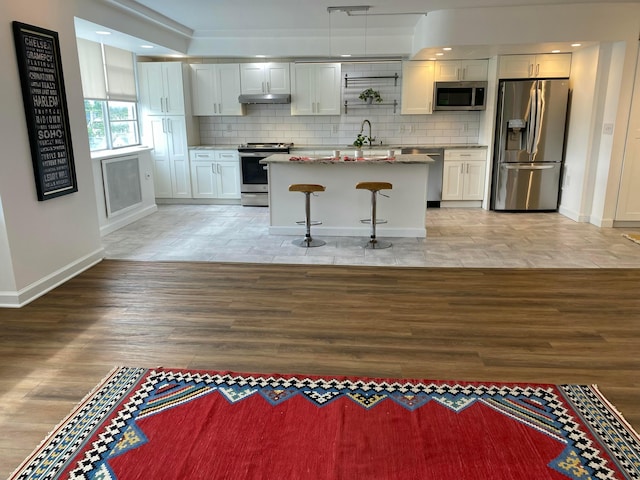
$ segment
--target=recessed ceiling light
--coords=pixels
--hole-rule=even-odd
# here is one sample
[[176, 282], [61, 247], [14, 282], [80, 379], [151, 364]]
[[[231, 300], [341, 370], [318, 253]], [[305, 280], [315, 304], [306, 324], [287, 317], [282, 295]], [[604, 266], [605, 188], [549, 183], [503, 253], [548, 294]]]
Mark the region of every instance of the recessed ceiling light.
[[155, 48], [151, 45], [142, 45], [139, 47], [146, 49], [152, 49]]
[[556, 49], [557, 50], [552, 50], [551, 53], [560, 53], [561, 51], [562, 50], [558, 50]]
[[453, 49], [450, 47], [444, 47], [443, 50], [446, 51], [450, 51]]
[[582, 45], [581, 43], [574, 43], [570, 45], [573, 47], [578, 47]]
[[435, 54], [437, 56], [442, 56], [445, 54], [440, 52]]
[[432, 57], [427, 60], [432, 60], [432, 61], [437, 59], [434, 57]]
[[111, 32], [107, 31], [96, 31], [95, 33], [99, 35], [111, 35]]

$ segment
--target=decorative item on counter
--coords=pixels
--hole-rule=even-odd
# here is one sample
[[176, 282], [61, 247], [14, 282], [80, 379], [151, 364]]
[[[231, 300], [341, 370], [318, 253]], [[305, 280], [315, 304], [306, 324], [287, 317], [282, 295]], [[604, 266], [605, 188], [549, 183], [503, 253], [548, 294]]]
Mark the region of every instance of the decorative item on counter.
[[356, 149], [354, 153], [354, 155], [356, 159], [363, 158], [363, 151], [360, 149]]
[[375, 103], [381, 103], [383, 100], [379, 92], [371, 88], [367, 88], [360, 93], [359, 98], [368, 104], [372, 104], [375, 99]]
[[334, 150], [333, 153], [333, 158], [339, 159], [340, 158], [340, 154], [341, 154], [340, 150]]

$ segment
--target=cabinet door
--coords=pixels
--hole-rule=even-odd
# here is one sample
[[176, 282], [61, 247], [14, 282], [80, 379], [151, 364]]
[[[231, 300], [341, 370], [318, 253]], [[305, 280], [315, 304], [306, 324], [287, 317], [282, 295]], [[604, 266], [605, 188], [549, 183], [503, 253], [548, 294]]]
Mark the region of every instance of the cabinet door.
[[432, 114], [433, 95], [434, 65], [434, 61], [405, 61], [403, 65], [402, 96], [401, 114]]
[[460, 80], [471, 81], [486, 81], [488, 77], [488, 60], [469, 60], [467, 61], [461, 61], [461, 67], [459, 73]]
[[435, 81], [456, 81], [460, 79], [460, 62], [454, 61], [436, 61], [435, 64]]
[[334, 64], [321, 64], [315, 65], [315, 70], [314, 74], [315, 80], [315, 100], [316, 104], [315, 115], [340, 115], [341, 111], [341, 66], [338, 62]]
[[169, 155], [171, 160], [172, 176], [172, 198], [191, 198], [191, 183], [185, 117], [183, 116], [166, 117], [166, 129], [168, 133], [168, 137]]
[[152, 147], [151, 155], [153, 160], [154, 170], [154, 181], [155, 197], [160, 198], [170, 198], [173, 196], [172, 189], [172, 170], [169, 152], [168, 136], [166, 132], [166, 118], [159, 116], [150, 116], [145, 119], [144, 128], [147, 143]]
[[266, 81], [265, 91], [266, 93], [279, 94], [288, 94], [291, 92], [290, 83], [290, 67], [288, 63], [269, 63], [264, 66], [265, 83]]
[[238, 199], [241, 197], [240, 192], [240, 177], [239, 160], [237, 159], [234, 161], [221, 161], [216, 164], [217, 190], [217, 198]]
[[259, 94], [266, 93], [265, 86], [264, 64], [260, 63], [248, 63], [240, 65], [241, 73], [241, 88], [242, 94]]
[[193, 114], [197, 116], [208, 116], [216, 114], [216, 110], [217, 102], [214, 77], [215, 73], [215, 66], [210, 64], [191, 64], [191, 80], [192, 106]]
[[315, 92], [314, 69], [314, 65], [310, 64], [299, 64], [294, 66], [291, 73], [292, 81], [291, 115], [311, 115], [315, 113]]
[[165, 113], [169, 115], [185, 115], [184, 95], [183, 72], [183, 65], [179, 62], [162, 62], [163, 74], [163, 87], [165, 98]]
[[212, 161], [210, 162], [192, 162], [191, 167], [191, 182], [193, 193], [193, 198], [215, 198], [217, 195], [217, 190], [215, 170], [217, 164]]
[[536, 62], [535, 71], [536, 77], [543, 78], [567, 78], [570, 76], [571, 62], [571, 54], [545, 54], [541, 55], [536, 55]]
[[535, 61], [535, 57], [530, 55], [505, 55], [500, 57], [499, 62], [499, 78], [528, 78], [533, 75], [533, 69]]
[[463, 200], [484, 200], [484, 191], [485, 181], [486, 165], [486, 161], [473, 161], [464, 163], [464, 177]]
[[164, 110], [165, 96], [163, 82], [163, 72], [162, 63], [156, 62], [142, 62], [138, 64], [138, 74], [140, 101], [143, 112], [148, 115], [164, 115]]
[[465, 164], [463, 161], [444, 161], [443, 176], [442, 200], [462, 200], [463, 198], [464, 173], [463, 169]]
[[241, 93], [240, 80], [240, 72], [238, 64], [221, 64], [216, 66], [216, 80], [215, 85], [217, 88], [217, 100], [218, 104], [216, 110], [218, 115], [245, 115], [245, 107], [238, 102], [238, 98]]

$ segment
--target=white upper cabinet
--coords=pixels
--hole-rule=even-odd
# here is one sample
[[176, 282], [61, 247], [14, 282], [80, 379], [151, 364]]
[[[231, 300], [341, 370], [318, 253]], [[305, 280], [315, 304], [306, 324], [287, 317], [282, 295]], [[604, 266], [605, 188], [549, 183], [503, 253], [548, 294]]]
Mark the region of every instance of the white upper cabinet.
[[290, 83], [290, 68], [289, 63], [248, 63], [244, 64], [240, 64], [241, 78], [241, 94], [288, 94], [291, 92]]
[[403, 61], [401, 114], [431, 114], [433, 106], [434, 61]]
[[245, 115], [245, 107], [238, 102], [238, 97], [241, 93], [240, 84], [240, 69], [238, 64], [191, 64], [191, 82], [193, 114], [198, 116]]
[[185, 98], [183, 64], [179, 62], [138, 62], [140, 102], [145, 108], [146, 115], [185, 115]]
[[500, 56], [499, 61], [499, 78], [569, 78], [571, 69], [571, 54], [541, 54], [537, 55], [508, 55]]
[[341, 63], [336, 63], [319, 64], [294, 64], [291, 71], [292, 98], [291, 105], [291, 115], [339, 115], [341, 111]]
[[461, 60], [457, 61], [435, 61], [435, 81], [486, 81], [488, 74], [488, 60]]

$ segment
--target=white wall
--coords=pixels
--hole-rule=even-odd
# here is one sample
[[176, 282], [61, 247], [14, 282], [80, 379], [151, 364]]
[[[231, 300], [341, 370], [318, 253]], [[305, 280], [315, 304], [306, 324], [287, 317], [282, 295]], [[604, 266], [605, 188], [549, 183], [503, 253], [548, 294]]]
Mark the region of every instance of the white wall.
[[584, 222], [589, 221], [591, 213], [591, 202], [594, 187], [597, 162], [597, 155], [592, 153], [592, 146], [597, 127], [602, 120], [598, 118], [598, 112], [601, 107], [601, 102], [593, 102], [596, 96], [598, 73], [598, 64], [601, 50], [599, 46], [595, 46], [577, 51], [573, 54], [571, 67], [572, 77], [570, 82], [571, 96], [569, 118], [567, 129], [566, 151], [559, 211], [573, 220]]
[[[38, 296], [67, 278], [103, 258], [96, 215], [96, 207], [85, 122], [73, 21], [73, 3], [66, 0], [35, 0], [27, 4], [20, 2], [3, 2], [0, 6], [0, 18], [6, 19], [0, 26], [0, 63], [4, 66], [0, 75], [0, 143], [2, 147], [2, 171], [12, 173], [0, 175], [0, 194], [2, 198], [2, 213], [6, 226], [7, 242], [0, 242], [1, 258], [11, 257], [11, 265], [3, 265], [0, 285], [7, 286], [15, 285], [14, 291], [3, 291], [0, 304], [16, 305]], [[11, 20], [32, 24], [58, 32], [59, 36], [78, 186], [78, 192], [41, 202], [37, 198], [12, 32]]]

